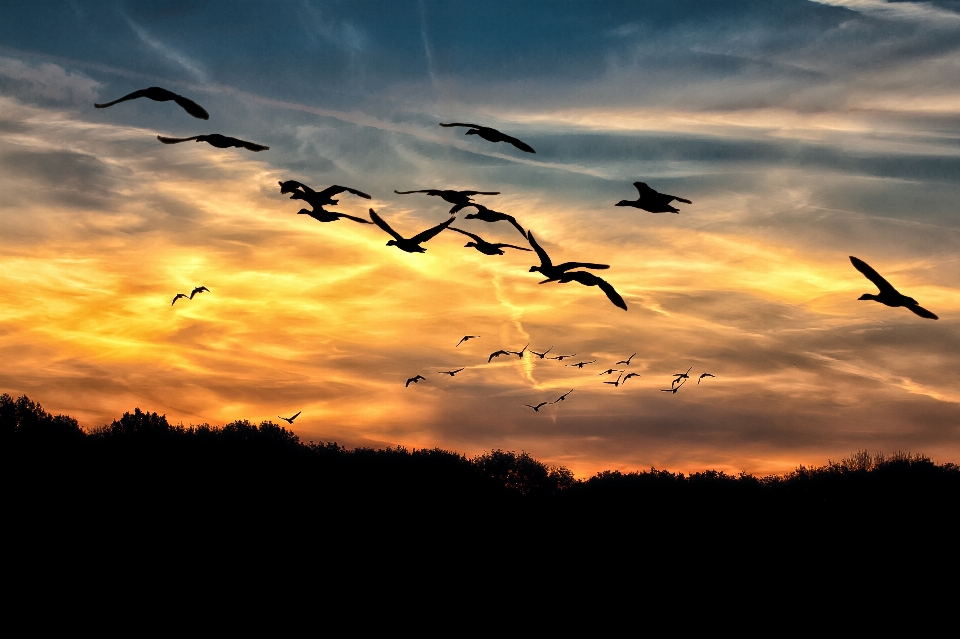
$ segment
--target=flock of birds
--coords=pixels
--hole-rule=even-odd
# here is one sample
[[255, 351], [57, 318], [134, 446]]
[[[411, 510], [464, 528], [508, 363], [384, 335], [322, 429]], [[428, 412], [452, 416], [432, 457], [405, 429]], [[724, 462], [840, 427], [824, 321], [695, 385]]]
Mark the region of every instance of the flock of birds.
[[[297, 212], [324, 223], [345, 219], [364, 224], [374, 224], [392, 238], [385, 244], [409, 253], [423, 253], [427, 250], [422, 245], [446, 230], [464, 235], [472, 240], [464, 245], [488, 256], [503, 255], [506, 248], [536, 253], [541, 264], [529, 267], [529, 272], [539, 272], [544, 278], [539, 284], [576, 282], [584, 286], [599, 288], [615, 306], [627, 311], [626, 302], [612, 285], [589, 271], [609, 269], [609, 265], [589, 262], [571, 261], [555, 264], [530, 231], [524, 229], [514, 216], [492, 210], [472, 199], [476, 196], [496, 196], [501, 192], [439, 189], [393, 191], [397, 195], [422, 194], [440, 198], [452, 205], [449, 219], [407, 238], [395, 230], [371, 208], [367, 219], [325, 209], [339, 203], [334, 197], [344, 192], [366, 199], [373, 199], [369, 194], [350, 187], [333, 185], [318, 192], [297, 180], [279, 182], [281, 194], [290, 194], [290, 199], [301, 200], [312, 207]], [[874, 269], [858, 258], [849, 256], [853, 266], [880, 289], [878, 294], [864, 293], [858, 300], [872, 300], [891, 307], [904, 307], [920, 317], [937, 320], [937, 315], [920, 306], [917, 300], [900, 293]], [[464, 219], [491, 223], [508, 222], [522, 235], [529, 246], [489, 242], [474, 233], [452, 226], [457, 213], [466, 208], [473, 208], [477, 212], [465, 215]], [[94, 107], [106, 108], [122, 102], [142, 98], [160, 102], [173, 101], [193, 117], [208, 121], [209, 113], [193, 100], [159, 87], [148, 87]], [[679, 213], [673, 202], [692, 204], [691, 200], [659, 192], [642, 182], [634, 182], [639, 196], [636, 200], [622, 200], [614, 205], [632, 207], [652, 213]], [[204, 142], [218, 148], [241, 148], [255, 152], [269, 150], [268, 146], [218, 134], [204, 134], [184, 138], [156, 137], [163, 144], [176, 144], [189, 141]], [[493, 143], [505, 142], [526, 153], [537, 153], [528, 144], [490, 127], [475, 124], [454, 122], [440, 123], [440, 127], [467, 127], [466, 136], [474, 135]], [[619, 387], [632, 377], [640, 377], [638, 373], [626, 373], [626, 369], [610, 368], [599, 375], [619, 374], [617, 380], [602, 382]], [[675, 394], [689, 378], [691, 368], [685, 373], [676, 374], [669, 388], [660, 391]], [[503, 355], [516, 355], [522, 358], [527, 350], [527, 345], [520, 351], [499, 350], [489, 355], [488, 362]], [[189, 294], [177, 293], [170, 306], [183, 297], [192, 300], [197, 293], [210, 292], [205, 286], [198, 286]], [[537, 412], [545, 405], [564, 401], [572, 389], [554, 401], [525, 405]], [[575, 355], [546, 356], [552, 348], [542, 353], [529, 351], [540, 358], [562, 360]], [[406, 380], [406, 386], [427, 379], [419, 374]], [[580, 369], [597, 361], [593, 360], [565, 365]], [[453, 377], [466, 368], [437, 372]], [[299, 412], [289, 418], [279, 417], [292, 425]], [[478, 336], [466, 335], [456, 346]], [[714, 375], [704, 372], [698, 379], [698, 385], [703, 379]], [[633, 356], [617, 363], [629, 366]]]

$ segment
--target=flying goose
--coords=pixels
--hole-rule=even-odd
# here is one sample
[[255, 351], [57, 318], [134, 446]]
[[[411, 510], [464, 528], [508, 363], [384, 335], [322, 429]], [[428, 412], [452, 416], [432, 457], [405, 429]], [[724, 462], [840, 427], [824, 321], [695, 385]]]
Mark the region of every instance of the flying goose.
[[562, 359], [573, 357], [577, 355], [575, 354], [572, 354], [568, 355], [562, 355], [551, 357], [547, 357], [547, 359], [554, 359], [560, 361], [564, 360]]
[[455, 231], [468, 236], [475, 240], [474, 242], [468, 242], [464, 247], [472, 247], [483, 254], [490, 255], [504, 255], [503, 248], [511, 248], [529, 252], [531, 249], [503, 243], [489, 243], [477, 235], [462, 230], [451, 226], [447, 230]]
[[682, 383], [681, 380], [689, 379], [689, 373], [692, 369], [692, 365], [685, 373], [674, 374], [674, 378], [671, 384], [672, 386], [678, 382]]
[[536, 153], [534, 149], [525, 143], [517, 139], [507, 135], [493, 128], [480, 125], [464, 123], [439, 123], [443, 127], [466, 127], [471, 128], [464, 135], [478, 135], [483, 139], [494, 143], [501, 142], [506, 142], [527, 153]]
[[408, 386], [412, 383], [417, 384], [418, 382], [422, 380], [426, 380], [427, 379], [423, 376], [418, 374], [415, 377], [409, 378], [406, 381], [405, 387], [410, 387]]
[[535, 239], [531, 231], [527, 231], [527, 235], [528, 241], [537, 254], [541, 262], [541, 266], [531, 266], [528, 272], [536, 272], [538, 271], [548, 278], [541, 283], [558, 280], [565, 275], [567, 271], [577, 268], [607, 269], [610, 265], [576, 262], [566, 262], [555, 266], [548, 255]]
[[257, 152], [265, 150], [269, 150], [269, 147], [218, 134], [208, 134], [206, 135], [200, 135], [184, 138], [171, 138], [158, 135], [157, 139], [165, 144], [176, 144], [187, 141], [206, 142], [212, 146], [219, 148], [228, 148], [233, 147], [244, 148], [251, 151]]
[[333, 199], [333, 196], [343, 192], [347, 192], [366, 199], [372, 199], [370, 195], [352, 188], [338, 185], [333, 185], [319, 192], [314, 191], [313, 189], [297, 181], [291, 180], [283, 182], [279, 182], [281, 189], [281, 194], [292, 193], [290, 199], [300, 199], [305, 201], [315, 208], [321, 208], [328, 205], [335, 205], [340, 201], [337, 199]]
[[549, 403], [550, 402], [542, 402], [535, 406], [528, 404], [523, 404], [526, 406], [532, 408], [535, 412], [539, 412], [539, 409], [543, 406]]
[[602, 383], [614, 385], [616, 388], [620, 385], [622, 377], [623, 377], [623, 373], [621, 372], [616, 381], [605, 381]]
[[526, 352], [528, 345], [529, 347], [529, 342], [522, 350], [518, 352], [514, 351], [511, 351], [508, 353], [517, 355], [518, 357], [522, 359], [525, 352]]
[[535, 355], [541, 358], [542, 359], [544, 359], [547, 353], [548, 353], [552, 350], [553, 346], [552, 346], [542, 353], [531, 350], [530, 352]]
[[462, 343], [471, 339], [479, 338], [481, 336], [471, 335], [465, 335], [458, 343], [456, 346], [457, 347]]
[[107, 103], [99, 104], [95, 103], [94, 106], [99, 109], [110, 107], [118, 103], [143, 97], [147, 98], [154, 101], [162, 102], [172, 100], [192, 116], [199, 119], [208, 120], [210, 116], [205, 109], [191, 100], [160, 87], [150, 87], [148, 88], [139, 90]]
[[302, 411], [299, 411], [299, 412], [289, 418], [280, 416], [278, 415], [279, 418], [287, 422], [292, 425], [295, 419], [300, 415]]
[[179, 294], [176, 294], [171, 303], [171, 306], [174, 305], [177, 300], [183, 298], [187, 299], [191, 299], [190, 297], [185, 294], [181, 293], [177, 293]]
[[396, 232], [371, 208], [368, 213], [375, 224], [396, 239], [387, 241], [386, 246], [397, 246], [399, 249], [409, 253], [423, 253], [427, 250], [419, 245], [433, 238], [450, 225], [457, 218], [451, 217], [445, 222], [424, 231], [416, 235], [409, 239], [404, 238]]
[[708, 373], [704, 373], [699, 376], [697, 384], [699, 385], [700, 382], [703, 378], [708, 377], [716, 377], [715, 375]]
[[514, 352], [505, 350], [499, 350], [490, 354], [488, 359], [488, 363], [490, 363], [494, 357], [495, 359], [501, 355], [515, 354]]
[[937, 320], [938, 316], [922, 307], [915, 299], [905, 296], [898, 291], [875, 270], [863, 261], [853, 256], [848, 257], [855, 268], [878, 287], [880, 294], [864, 294], [857, 300], [872, 300], [891, 307], [904, 307], [920, 317]]
[[565, 365], [565, 366], [572, 367], [576, 367], [580, 369], [585, 365], [594, 363], [598, 360], [591, 360], [593, 361], [585, 362], [587, 361], [581, 362], [577, 362], [579, 363]]
[[575, 389], [571, 389], [571, 390], [566, 393], [565, 393], [559, 397], [556, 401], [552, 402], [550, 402], [551, 404], [555, 404], [559, 402], [566, 400], [564, 399]]
[[622, 384], [632, 377], [640, 377], [642, 376], [638, 373], [628, 373], [623, 379], [621, 383]]
[[401, 192], [395, 190], [395, 194], [405, 194], [424, 193], [433, 196], [441, 197], [444, 200], [454, 205], [450, 210], [450, 214], [455, 214], [464, 207], [473, 205], [472, 196], [477, 195], [499, 195], [500, 192], [459, 191], [454, 190], [424, 189]]
[[526, 232], [513, 216], [492, 210], [482, 205], [472, 203], [469, 205], [477, 209], [477, 213], [465, 215], [465, 219], [477, 219], [482, 221], [491, 223], [501, 221], [506, 221], [511, 223], [521, 234], [525, 238], [527, 237]]
[[687, 380], [685, 380], [675, 387], [672, 384], [671, 389], [661, 389], [661, 392], [671, 392], [675, 394], [679, 389], [685, 382]]
[[635, 353], [632, 355], [626, 360], [616, 362], [617, 365], [621, 364], [630, 365], [630, 363], [632, 359], [637, 353]]
[[[627, 311], [627, 306], [623, 299], [612, 286], [605, 280], [591, 273], [584, 271], [574, 271], [563, 274], [555, 280], [562, 284], [575, 281], [586, 286], [598, 286], [606, 295], [611, 302], [616, 306]], [[539, 283], [543, 283], [554, 280], [549, 279]]]
[[680, 211], [669, 204], [674, 200], [688, 204], [693, 204], [690, 200], [658, 192], [642, 182], [635, 182], [634, 185], [637, 189], [639, 193], [638, 199], [634, 201], [628, 200], [622, 200], [614, 206], [629, 206], [637, 208], [653, 213], [664, 213], [668, 212], [677, 213]]
[[449, 375], [453, 377], [458, 373], [465, 369], [466, 368], [462, 368], [458, 369], [449, 371], [439, 371], [436, 373], [441, 374], [445, 374]]
[[195, 295], [204, 292], [209, 292], [209, 288], [208, 290], [205, 286], [198, 286], [193, 289], [189, 297], [191, 301]]

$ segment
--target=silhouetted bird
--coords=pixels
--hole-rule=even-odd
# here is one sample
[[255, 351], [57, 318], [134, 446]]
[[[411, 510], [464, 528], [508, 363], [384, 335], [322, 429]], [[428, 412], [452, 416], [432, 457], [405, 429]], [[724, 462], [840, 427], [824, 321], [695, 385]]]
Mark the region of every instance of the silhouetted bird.
[[536, 272], [538, 271], [548, 278], [541, 283], [558, 280], [565, 275], [568, 270], [578, 268], [607, 269], [610, 265], [576, 262], [567, 262], [554, 266], [549, 256], [536, 241], [531, 231], [527, 233], [528, 240], [531, 246], [536, 252], [541, 262], [541, 266], [531, 266], [528, 272]]
[[553, 346], [552, 346], [542, 353], [531, 350], [530, 352], [535, 355], [541, 358], [542, 359], [544, 359], [547, 353], [548, 353], [552, 350]]
[[451, 376], [452, 377], [463, 370], [465, 370], [464, 368], [448, 371], [439, 371], [436, 373], [441, 374], [446, 374]]
[[539, 408], [549, 403], [550, 402], [542, 402], [535, 406], [527, 404], [524, 405], [531, 408], [536, 412], [539, 412]]
[[293, 180], [289, 180], [284, 182], [279, 182], [281, 189], [281, 194], [291, 193], [291, 199], [300, 199], [305, 201], [315, 208], [321, 208], [328, 205], [335, 205], [340, 201], [336, 199], [332, 199], [333, 196], [343, 192], [347, 192], [366, 199], [371, 199], [370, 195], [352, 188], [336, 185], [331, 186], [319, 192], [315, 191], [311, 188], [299, 182]]
[[472, 200], [472, 196], [477, 195], [497, 195], [501, 193], [499, 192], [458, 191], [454, 190], [425, 189], [402, 192], [394, 190], [395, 194], [403, 194], [424, 193], [433, 196], [441, 197], [444, 200], [454, 205], [449, 212], [454, 214], [463, 208], [474, 204]]
[[199, 135], [186, 138], [170, 138], [157, 135], [158, 140], [165, 144], [175, 144], [188, 141], [206, 142], [212, 146], [219, 148], [227, 148], [234, 147], [243, 148], [252, 151], [257, 152], [265, 150], [269, 150], [269, 147], [218, 134], [209, 134], [205, 135]]
[[190, 299], [192, 299], [190, 297], [185, 294], [181, 293], [177, 293], [179, 294], [176, 294], [171, 303], [171, 306], [174, 305], [177, 300], [181, 298]]
[[564, 394], [559, 397], [556, 401], [552, 402], [549, 403], [554, 404], [555, 404], [559, 402], [564, 401], [567, 396], [571, 393], [572, 393], [573, 389], [571, 389], [571, 390]]
[[500, 356], [501, 355], [506, 355], [515, 354], [514, 352], [505, 350], [499, 350], [490, 354], [488, 360], [489, 364], [492, 360], [492, 359]]
[[608, 374], [612, 374], [612, 372], [624, 372], [624, 371], [617, 369], [613, 369], [611, 368], [598, 374], [598, 376], [600, 376]]
[[522, 350], [518, 352], [514, 351], [510, 351], [510, 354], [514, 354], [518, 356], [518, 357], [522, 359], [523, 355], [526, 351], [526, 350], [529, 345], [529, 342]]
[[603, 383], [608, 384], [615, 385], [613, 386], [617, 387], [621, 384], [621, 379], [623, 376], [622, 371], [621, 373], [618, 377], [617, 380], [612, 382], [608, 381], [603, 382]]
[[616, 364], [621, 364], [630, 365], [630, 363], [632, 359], [637, 353], [635, 353], [632, 355], [626, 360], [616, 362]]
[[192, 300], [195, 295], [204, 292], [209, 292], [209, 288], [208, 290], [205, 286], [198, 286], [200, 287], [195, 287], [188, 298]]
[[689, 373], [692, 369], [692, 365], [685, 373], [674, 374], [674, 378], [671, 384], [672, 386], [678, 382], [684, 380], [689, 379]]
[[549, 359], [554, 359], [560, 361], [564, 360], [562, 359], [573, 357], [577, 355], [575, 354], [572, 354], [568, 355], [562, 355], [551, 357], [546, 358]]
[[704, 373], [699, 376], [697, 384], [699, 385], [700, 382], [703, 378], [708, 377], [715, 377], [715, 375], [708, 373]]
[[535, 153], [534, 149], [520, 140], [504, 134], [497, 130], [492, 128], [474, 124], [462, 123], [439, 123], [443, 127], [466, 127], [471, 128], [464, 135], [479, 135], [481, 138], [491, 142], [506, 142], [527, 153]]
[[623, 379], [621, 383], [625, 383], [626, 381], [632, 377], [638, 377], [642, 376], [638, 373], [628, 373]]
[[344, 218], [360, 223], [369, 224], [373, 223], [368, 220], [343, 213], [327, 211], [321, 208], [313, 210], [302, 209], [297, 213], [307, 215], [320, 222], [333, 222], [339, 219]]
[[196, 118], [205, 120], [209, 119], [209, 115], [205, 109], [196, 103], [189, 99], [162, 88], [158, 87], [151, 87], [141, 90], [135, 91], [127, 95], [107, 103], [93, 105], [97, 108], [106, 108], [125, 101], [137, 99], [143, 97], [160, 102], [168, 101], [172, 100], [182, 108], [189, 114]]
[[300, 415], [302, 411], [299, 411], [299, 412], [292, 416], [288, 418], [284, 417], [278, 415], [279, 418], [287, 422], [292, 425], [295, 419]]
[[479, 338], [481, 336], [469, 335], [465, 335], [458, 343], [456, 346], [458, 347], [460, 344], [471, 339]]
[[530, 251], [531, 249], [503, 243], [488, 243], [477, 235], [473, 234], [451, 226], [448, 230], [455, 231], [473, 238], [475, 242], [468, 242], [464, 247], [472, 247], [484, 254], [489, 255], [505, 255], [501, 248], [512, 248], [524, 251]]
[[426, 378], [418, 374], [415, 377], [409, 378], [406, 381], [405, 387], [407, 387], [412, 383], [416, 384], [420, 381], [422, 380], [426, 380]]
[[574, 364], [566, 365], [564, 366], [572, 367], [576, 367], [580, 369], [585, 365], [594, 363], [598, 360], [591, 360], [593, 361], [576, 363]]
[[372, 220], [383, 230], [395, 238], [395, 239], [387, 241], [386, 246], [397, 246], [397, 248], [409, 253], [423, 253], [427, 250], [419, 245], [433, 238], [450, 225], [457, 218], [451, 217], [445, 222], [420, 233], [409, 239], [405, 239], [397, 233], [371, 208], [369, 214]]
[[526, 238], [526, 232], [513, 216], [492, 210], [484, 206], [474, 203], [469, 205], [477, 209], [477, 213], [465, 215], [465, 219], [476, 219], [491, 223], [501, 221], [505, 221], [509, 222]]
[[[556, 281], [562, 284], [575, 281], [586, 286], [598, 286], [606, 295], [611, 302], [616, 306], [627, 311], [627, 306], [623, 299], [612, 286], [605, 280], [586, 271], [574, 271], [562, 274]], [[549, 282], [554, 280], [549, 279], [539, 283]]]
[[685, 382], [687, 380], [685, 380], [675, 387], [674, 387], [672, 383], [671, 389], [661, 389], [661, 392], [671, 392], [675, 394], [679, 389]]
[[900, 293], [871, 267], [861, 260], [853, 256], [848, 256], [854, 267], [878, 287], [880, 294], [863, 294], [858, 300], [873, 300], [891, 307], [905, 307], [920, 317], [937, 320], [938, 316], [920, 306], [916, 300]]
[[693, 204], [690, 200], [657, 192], [645, 183], [641, 182], [635, 182], [634, 185], [640, 194], [636, 201], [622, 200], [614, 206], [629, 206], [637, 208], [653, 213], [665, 213], [667, 212], [678, 213], [680, 211], [669, 204], [674, 200], [688, 204]]

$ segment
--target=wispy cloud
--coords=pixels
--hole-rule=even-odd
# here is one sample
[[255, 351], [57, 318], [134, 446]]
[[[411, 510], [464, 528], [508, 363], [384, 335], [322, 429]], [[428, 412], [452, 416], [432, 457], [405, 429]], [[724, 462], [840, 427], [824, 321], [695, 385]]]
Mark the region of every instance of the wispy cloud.
[[887, 0], [811, 0], [817, 3], [827, 5], [847, 8], [864, 14], [873, 17], [894, 20], [903, 20], [920, 21], [954, 27], [960, 26], [960, 14], [936, 6], [928, 2], [891, 2]]
[[131, 19], [129, 16], [123, 15], [125, 20], [141, 41], [186, 71], [197, 81], [203, 83], [209, 82], [206, 75], [199, 64], [181, 52], [151, 36], [148, 32]]
[[14, 91], [21, 94], [28, 93], [32, 96], [48, 100], [71, 102], [76, 104], [93, 102], [96, 98], [96, 88], [102, 84], [97, 81], [80, 74], [70, 73], [59, 65], [44, 63], [32, 65], [17, 59], [6, 57], [0, 57], [0, 77], [25, 83], [29, 88], [25, 91]]

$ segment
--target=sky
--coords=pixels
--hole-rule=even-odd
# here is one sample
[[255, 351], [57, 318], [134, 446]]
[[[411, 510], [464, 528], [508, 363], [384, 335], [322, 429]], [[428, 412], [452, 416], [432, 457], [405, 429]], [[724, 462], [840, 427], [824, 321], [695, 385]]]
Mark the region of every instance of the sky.
[[[0, 12], [0, 393], [23, 394], [91, 430], [138, 406], [185, 425], [300, 415], [291, 428], [304, 440], [373, 447], [442, 448], [473, 456], [493, 449], [522, 451], [584, 477], [605, 469], [781, 473], [862, 450], [923, 452], [940, 462], [960, 461], [960, 2], [888, 2], [883, 0], [600, 2], [303, 2], [4, 2]], [[624, 298], [629, 310], [617, 309], [596, 287], [540, 282], [533, 252], [487, 256], [464, 246], [467, 237], [446, 230], [413, 255], [385, 245], [390, 238], [375, 225], [311, 220], [277, 186], [286, 179], [321, 189], [337, 183], [371, 194], [371, 201], [342, 193], [337, 211], [365, 218], [370, 207], [407, 237], [447, 220], [450, 204], [426, 195], [395, 195], [394, 190], [437, 188], [501, 192], [476, 200], [519, 219], [554, 259], [610, 264], [601, 274]], [[935, 321], [857, 297], [877, 290], [848, 261], [856, 255], [941, 318]], [[195, 120], [171, 102], [130, 101], [102, 110], [92, 106], [149, 86], [161, 86], [201, 103], [211, 119]], [[674, 216], [613, 205], [636, 196], [633, 181], [691, 200]], [[162, 145], [155, 136], [183, 137], [218, 132], [271, 147], [261, 153], [196, 144]], [[436, 125], [453, 121], [493, 126], [535, 147], [535, 155]], [[492, 242], [525, 243], [512, 225], [462, 219], [454, 224]], [[577, 356], [563, 361], [488, 354], [528, 347]], [[641, 374], [616, 388], [601, 372], [611, 367]], [[202, 285], [210, 291], [171, 306], [172, 295]], [[692, 378], [676, 393], [660, 392], [690, 366]], [[565, 401], [533, 411], [528, 407], [572, 391]], [[464, 367], [454, 378], [436, 373]]]

